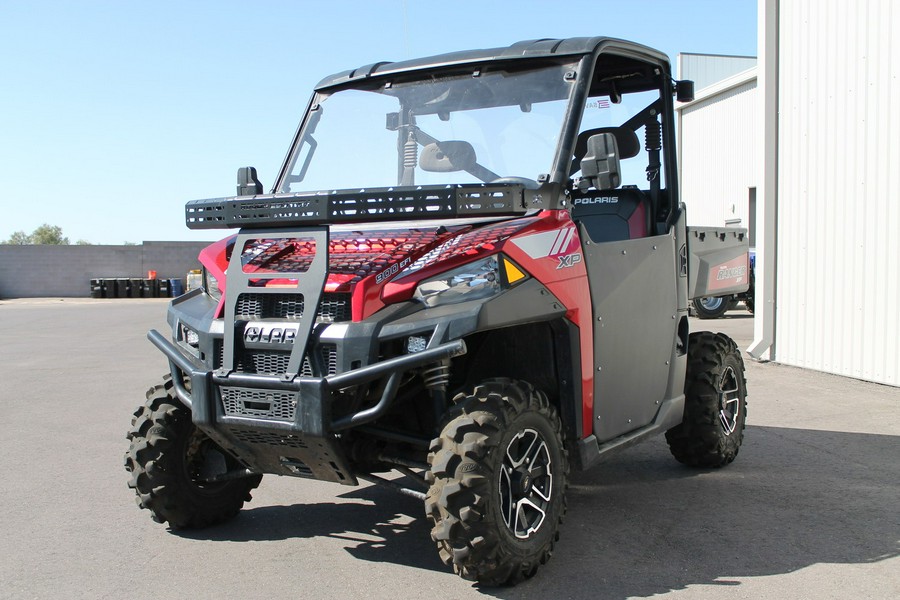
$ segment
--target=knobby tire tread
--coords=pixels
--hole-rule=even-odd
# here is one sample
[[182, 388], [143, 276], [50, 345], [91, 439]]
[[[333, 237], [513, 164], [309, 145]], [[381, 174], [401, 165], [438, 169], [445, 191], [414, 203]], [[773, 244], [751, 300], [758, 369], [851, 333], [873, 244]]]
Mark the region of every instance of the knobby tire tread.
[[[428, 458], [430, 470], [425, 476], [430, 486], [425, 503], [426, 512], [433, 524], [431, 535], [437, 545], [440, 558], [462, 577], [489, 586], [512, 585], [534, 574], [539, 566], [550, 558], [566, 511], [565, 491], [568, 477], [568, 464], [562, 429], [557, 413], [544, 394], [527, 383], [505, 379], [495, 379], [478, 386], [470, 395], [459, 395], [454, 399], [455, 405], [449, 413], [441, 436], [433, 440]], [[555, 500], [545, 521], [531, 539], [513, 540], [504, 522], [495, 515], [497, 499], [492, 480], [496, 475], [501, 440], [521, 416], [535, 413], [548, 424], [548, 434], [554, 439], [545, 441], [556, 446], [559, 466], [555, 468], [553, 491]]]
[[127, 437], [130, 444], [125, 456], [125, 468], [130, 474], [128, 486], [135, 491], [137, 504], [140, 508], [149, 510], [154, 521], [160, 523], [168, 522], [172, 529], [200, 528], [224, 522], [234, 517], [246, 502], [251, 500], [251, 490], [259, 486], [261, 475], [221, 482], [204, 491], [186, 476], [185, 438], [193, 435], [194, 429], [190, 411], [176, 398], [172, 381], [167, 376], [163, 383], [148, 390], [146, 403], [135, 411]]
[[[671, 453], [678, 461], [689, 466], [705, 468], [715, 468], [727, 465], [735, 459], [742, 444], [747, 412], [744, 366], [737, 344], [726, 335], [704, 331], [690, 334], [688, 348], [688, 361], [685, 385], [685, 406], [683, 422], [665, 433]], [[732, 366], [737, 377], [740, 394], [738, 422], [734, 432], [727, 436], [718, 415], [719, 406], [718, 383], [727, 366]]]

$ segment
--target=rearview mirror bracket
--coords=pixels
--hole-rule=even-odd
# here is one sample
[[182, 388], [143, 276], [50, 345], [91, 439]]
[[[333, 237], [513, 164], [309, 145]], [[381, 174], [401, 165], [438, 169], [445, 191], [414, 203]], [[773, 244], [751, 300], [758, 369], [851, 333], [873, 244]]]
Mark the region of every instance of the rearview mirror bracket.
[[243, 167], [238, 169], [237, 176], [237, 196], [257, 195], [263, 193], [263, 186], [257, 177], [257, 170], [253, 167]]

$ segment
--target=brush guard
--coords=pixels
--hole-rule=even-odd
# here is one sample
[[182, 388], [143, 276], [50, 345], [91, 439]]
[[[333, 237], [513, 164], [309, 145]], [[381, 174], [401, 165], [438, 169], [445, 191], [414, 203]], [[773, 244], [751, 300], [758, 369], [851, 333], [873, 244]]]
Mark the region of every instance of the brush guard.
[[[302, 376], [304, 361], [314, 361], [315, 345], [311, 339], [328, 271], [329, 228], [323, 227], [268, 229], [264, 233], [245, 230], [238, 233], [228, 267], [228, 281], [224, 306], [224, 334], [221, 362], [212, 368], [187, 355], [157, 331], [150, 331], [147, 338], [168, 357], [177, 397], [191, 409], [193, 422], [216, 442], [255, 471], [312, 478], [351, 485], [357, 484], [341, 443], [339, 432], [375, 421], [384, 415], [394, 403], [403, 374], [466, 353], [462, 339], [338, 374]], [[340, 391], [380, 381], [381, 396], [373, 405], [349, 414], [332, 414], [333, 399]], [[245, 372], [240, 366], [255, 354], [264, 355], [274, 349], [290, 355], [275, 373]], [[247, 306], [266, 306], [274, 304], [265, 300], [291, 295], [289, 314], [247, 310]], [[303, 248], [302, 260], [283, 262], [280, 247], [286, 241]]]
[[[340, 431], [375, 421], [386, 413], [394, 401], [398, 384], [403, 373], [464, 354], [467, 348], [462, 340], [457, 340], [416, 353], [390, 359], [340, 374], [319, 378], [285, 378], [237, 373], [225, 374], [213, 371], [184, 355], [179, 348], [156, 330], [150, 330], [147, 338], [168, 358], [177, 396], [191, 410], [194, 423], [225, 449], [231, 452], [255, 471], [311, 478], [351, 485], [357, 484], [337, 435]], [[269, 394], [292, 393], [297, 403], [292, 423], [226, 415], [221, 400], [222, 391], [228, 389], [262, 391]], [[354, 413], [335, 417], [332, 413], [332, 394], [341, 390], [369, 383], [383, 378], [388, 378], [381, 397], [374, 406]]]

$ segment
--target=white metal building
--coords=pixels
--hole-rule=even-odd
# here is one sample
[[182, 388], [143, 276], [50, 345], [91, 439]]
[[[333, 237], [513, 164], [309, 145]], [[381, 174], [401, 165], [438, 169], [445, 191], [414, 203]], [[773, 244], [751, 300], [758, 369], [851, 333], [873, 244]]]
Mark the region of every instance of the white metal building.
[[757, 260], [755, 340], [749, 351], [756, 357], [900, 387], [900, 53], [900, 4], [893, 0], [759, 0], [759, 61], [755, 81], [749, 71], [699, 91], [698, 100], [680, 110], [683, 197], [688, 204], [689, 223], [719, 225], [727, 222], [754, 229]]
[[739, 73], [751, 69], [757, 65], [757, 58], [753, 56], [720, 55], [687, 53], [679, 53], [677, 59], [677, 71], [680, 79], [689, 79], [693, 81], [697, 90], [710, 86]]
[[[695, 91], [695, 101], [678, 106], [679, 154], [681, 196], [687, 207], [688, 224], [696, 226], [720, 226], [725, 225], [747, 228], [753, 235], [756, 191], [759, 181], [762, 152], [762, 114], [760, 110], [755, 66]], [[682, 65], [680, 77], [690, 79], [695, 77], [693, 69]], [[703, 65], [699, 55], [694, 55], [694, 64]]]

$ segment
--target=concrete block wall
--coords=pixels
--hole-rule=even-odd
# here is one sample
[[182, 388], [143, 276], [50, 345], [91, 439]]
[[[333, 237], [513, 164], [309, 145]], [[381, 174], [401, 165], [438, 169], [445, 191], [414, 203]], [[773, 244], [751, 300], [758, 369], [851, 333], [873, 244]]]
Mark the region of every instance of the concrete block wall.
[[198, 253], [211, 242], [145, 242], [141, 245], [123, 246], [92, 245], [88, 246], [20, 245], [0, 245], [0, 298], [63, 297], [90, 297], [90, 279], [113, 277], [145, 278], [149, 270], [155, 270], [159, 279], [184, 278], [189, 270], [200, 268]]

